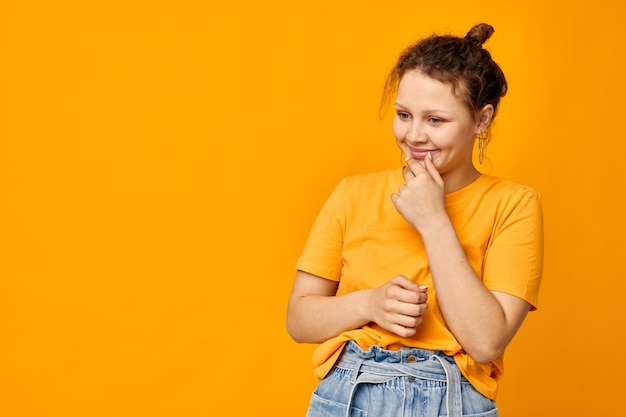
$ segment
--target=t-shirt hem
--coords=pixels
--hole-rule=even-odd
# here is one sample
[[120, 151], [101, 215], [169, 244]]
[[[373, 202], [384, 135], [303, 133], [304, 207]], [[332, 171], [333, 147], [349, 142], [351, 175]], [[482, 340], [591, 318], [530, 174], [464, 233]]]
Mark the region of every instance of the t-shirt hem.
[[338, 282], [340, 279], [340, 271], [334, 269], [330, 269], [308, 264], [299, 261], [296, 265], [296, 269], [322, 278]]

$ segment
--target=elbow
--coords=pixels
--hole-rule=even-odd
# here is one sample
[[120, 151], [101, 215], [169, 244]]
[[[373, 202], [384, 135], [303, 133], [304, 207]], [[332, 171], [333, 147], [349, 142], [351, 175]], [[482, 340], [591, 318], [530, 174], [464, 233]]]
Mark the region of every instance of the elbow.
[[292, 339], [297, 343], [305, 343], [309, 342], [306, 337], [306, 333], [302, 331], [302, 326], [299, 322], [294, 311], [288, 308], [286, 323], [286, 328], [287, 332]]
[[291, 333], [290, 334], [292, 340], [299, 344], [307, 343], [307, 341], [303, 338], [298, 336]]
[[299, 333], [297, 328], [288, 317], [286, 327], [287, 332], [293, 340], [297, 343], [304, 343], [305, 341]]
[[315, 344], [324, 342], [323, 340], [319, 340], [304, 332], [298, 326], [294, 325], [290, 325], [288, 321], [286, 328], [290, 336], [295, 342], [299, 344], [306, 343], [311, 343]]
[[486, 364], [492, 362], [503, 354], [505, 346], [502, 346], [496, 343], [484, 343], [486, 344], [481, 344], [470, 349], [466, 349], [466, 353], [478, 364]]
[[305, 343], [310, 344], [316, 344], [323, 343], [326, 339], [319, 335], [314, 329], [310, 329], [307, 325], [293, 316], [287, 315], [286, 329], [288, 334], [296, 343], [301, 344]]

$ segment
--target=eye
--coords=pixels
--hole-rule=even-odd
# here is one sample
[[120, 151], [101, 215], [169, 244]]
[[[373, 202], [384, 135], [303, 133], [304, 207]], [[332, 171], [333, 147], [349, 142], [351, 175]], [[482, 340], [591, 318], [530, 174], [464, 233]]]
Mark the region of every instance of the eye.
[[410, 115], [408, 113], [400, 111], [397, 111], [397, 116], [402, 120], [408, 120], [410, 119]]
[[428, 119], [432, 124], [437, 126], [442, 124], [444, 120], [436, 117], [432, 117]]

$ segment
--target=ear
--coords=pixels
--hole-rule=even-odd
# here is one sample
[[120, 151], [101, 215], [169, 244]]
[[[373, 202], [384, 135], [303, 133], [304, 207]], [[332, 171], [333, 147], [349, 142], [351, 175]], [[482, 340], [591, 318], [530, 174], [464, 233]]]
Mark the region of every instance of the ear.
[[491, 121], [494, 114], [494, 108], [492, 104], [488, 104], [478, 111], [477, 116], [477, 125], [475, 131], [478, 134], [484, 132], [489, 126]]

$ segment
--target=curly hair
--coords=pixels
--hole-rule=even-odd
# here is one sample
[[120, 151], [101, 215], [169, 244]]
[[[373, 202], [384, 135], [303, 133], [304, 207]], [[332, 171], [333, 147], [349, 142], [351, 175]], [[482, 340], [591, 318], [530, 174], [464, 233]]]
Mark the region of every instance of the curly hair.
[[388, 102], [395, 93], [402, 77], [407, 71], [418, 70], [430, 77], [452, 85], [453, 92], [459, 96], [467, 106], [471, 115], [475, 118], [478, 111], [488, 104], [493, 106], [495, 115], [501, 97], [505, 95], [508, 87], [506, 79], [502, 70], [492, 58], [490, 53], [481, 46], [491, 36], [494, 31], [493, 27], [484, 22], [473, 27], [464, 38], [453, 36], [440, 36], [434, 35], [421, 40], [410, 46], [403, 52], [386, 80], [383, 96], [383, 105]]

